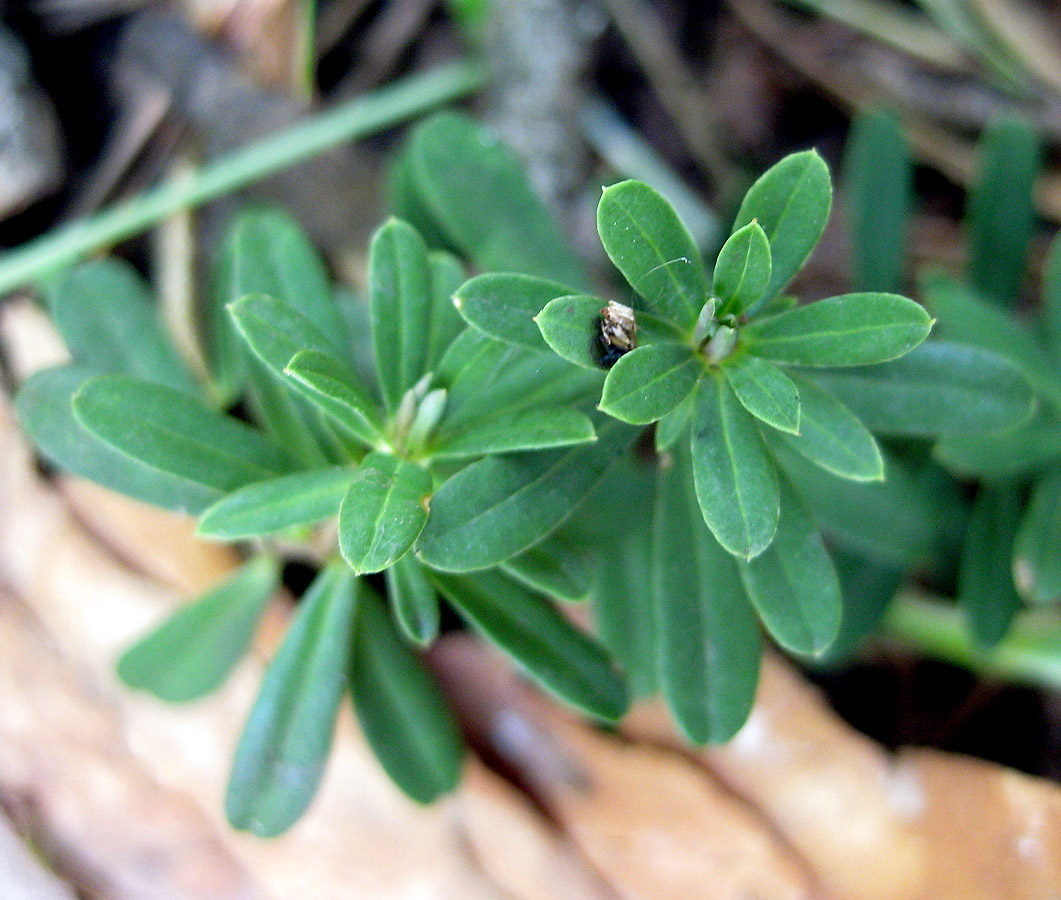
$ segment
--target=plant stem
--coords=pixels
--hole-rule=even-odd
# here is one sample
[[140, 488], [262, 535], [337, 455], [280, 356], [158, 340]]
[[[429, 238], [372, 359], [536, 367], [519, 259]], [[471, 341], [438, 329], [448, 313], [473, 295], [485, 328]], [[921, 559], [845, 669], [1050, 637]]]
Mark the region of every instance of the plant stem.
[[928, 656], [962, 666], [982, 674], [1056, 690], [1061, 688], [1061, 612], [1051, 608], [1029, 609], [1018, 614], [1007, 636], [994, 649], [986, 650], [973, 642], [961, 608], [911, 591], [903, 591], [893, 602], [885, 621], [886, 633], [912, 645]]
[[230, 153], [183, 177], [170, 179], [128, 201], [116, 205], [89, 218], [54, 229], [0, 256], [0, 297], [102, 249], [129, 238], [181, 210], [197, 207], [346, 141], [356, 139], [400, 123], [431, 108], [456, 99], [477, 89], [486, 80], [482, 67], [469, 62], [457, 62], [399, 80], [368, 95], [316, 115], [288, 129]]

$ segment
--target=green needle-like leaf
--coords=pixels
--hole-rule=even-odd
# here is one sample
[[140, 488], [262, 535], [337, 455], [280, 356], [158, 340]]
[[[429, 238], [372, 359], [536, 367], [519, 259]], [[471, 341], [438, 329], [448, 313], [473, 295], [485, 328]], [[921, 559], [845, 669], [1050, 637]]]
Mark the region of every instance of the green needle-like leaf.
[[805, 379], [798, 379], [796, 383], [799, 391], [801, 406], [800, 431], [798, 435], [781, 433], [782, 439], [815, 464], [840, 477], [856, 481], [878, 481], [884, 478], [883, 460], [877, 442], [861, 422], [842, 404], [815, 384]]
[[123, 375], [108, 375], [87, 381], [73, 398], [74, 415], [86, 429], [120, 451], [160, 471], [218, 491], [229, 492], [246, 484], [287, 473], [290, 465], [283, 452], [255, 429], [234, 418], [214, 411], [182, 391]]
[[430, 263], [426, 246], [418, 233], [410, 225], [392, 218], [377, 231], [372, 240], [369, 261], [370, 304], [373, 341], [379, 381], [388, 411], [396, 409], [404, 393], [425, 374], [429, 354], [433, 300]]
[[363, 733], [388, 775], [412, 799], [425, 804], [452, 790], [459, 780], [463, 753], [463, 743], [444, 696], [413, 650], [400, 639], [381, 601], [371, 590], [362, 590], [358, 608], [353, 657], [350, 667], [350, 692]]
[[735, 362], [725, 366], [723, 370], [741, 404], [758, 419], [776, 429], [795, 434], [800, 432], [800, 397], [796, 385], [781, 369], [757, 357], [745, 355]]
[[735, 232], [756, 219], [769, 240], [772, 264], [770, 280], [763, 297], [768, 300], [780, 292], [802, 266], [821, 237], [827, 221], [831, 204], [832, 188], [828, 168], [816, 151], [806, 151], [787, 156], [764, 173], [750, 188], [743, 201], [734, 225]]
[[556, 298], [571, 295], [571, 289], [555, 282], [515, 273], [489, 274], [475, 277], [463, 284], [454, 295], [453, 302], [464, 320], [495, 339], [538, 351], [544, 351], [547, 347], [533, 319], [548, 303]]
[[591, 420], [583, 414], [571, 409], [552, 409], [530, 408], [471, 423], [447, 433], [441, 430], [437, 440], [431, 444], [430, 455], [436, 459], [451, 459], [566, 446], [594, 441], [595, 435]]
[[223, 683], [247, 650], [266, 605], [276, 588], [279, 573], [275, 562], [266, 555], [258, 555], [233, 575], [195, 601], [183, 607], [126, 651], [117, 664], [117, 674], [127, 686], [148, 691], [166, 702], [185, 702], [205, 696]]
[[983, 648], [993, 648], [1005, 635], [1022, 603], [1014, 585], [1014, 542], [1021, 513], [1021, 491], [1015, 484], [982, 485], [974, 502], [967, 526], [958, 576], [957, 598], [965, 610], [973, 636]]
[[388, 598], [392, 606], [398, 626], [407, 639], [421, 647], [429, 646], [437, 638], [440, 621], [440, 609], [436, 590], [428, 580], [422, 566], [411, 556], [407, 554], [399, 559], [384, 571]]
[[684, 328], [691, 328], [709, 294], [709, 287], [700, 254], [692, 237], [667, 200], [646, 184], [636, 181], [625, 181], [605, 188], [597, 210], [598, 232], [607, 254], [629, 283], [659, 315]]
[[298, 353], [290, 360], [284, 373], [300, 386], [302, 393], [324, 412], [327, 416], [367, 446], [376, 446], [382, 439], [382, 423], [376, 402], [350, 369], [334, 357], [311, 350], [306, 350]]
[[608, 415], [631, 424], [647, 424], [663, 417], [688, 397], [704, 371], [703, 361], [686, 346], [679, 344], [655, 344], [633, 350], [623, 355], [610, 370], [605, 380], [599, 408]]
[[271, 534], [293, 526], [314, 524], [337, 514], [355, 472], [346, 466], [302, 472], [248, 485], [230, 494], [206, 510], [200, 519], [197, 530], [199, 535], [224, 540], [240, 540]]
[[412, 546], [427, 520], [432, 487], [431, 476], [424, 468], [389, 454], [375, 452], [369, 454], [361, 463], [342, 502], [339, 513], [339, 546], [343, 556], [357, 574], [381, 571], [402, 557]]
[[921, 343], [931, 331], [932, 321], [923, 307], [906, 298], [891, 294], [857, 293], [828, 298], [753, 322], [740, 331], [750, 353], [776, 362], [815, 367], [864, 365], [884, 362], [900, 357]]
[[841, 618], [842, 604], [837, 576], [820, 534], [795, 493], [786, 483], [782, 482], [781, 515], [774, 540], [764, 553], [749, 562], [740, 562], [740, 571], [747, 593], [769, 633], [782, 646], [794, 653], [819, 655], [829, 648], [838, 632]]
[[1053, 472], [1037, 480], [1033, 489], [1029, 506], [1017, 532], [1014, 547], [1013, 568], [1016, 585], [1022, 596], [1034, 603], [1048, 603], [1061, 599], [1061, 472]]
[[743, 409], [729, 384], [720, 373], [702, 380], [697, 392], [693, 414], [691, 448], [696, 493], [704, 519], [716, 539], [731, 554], [747, 559], [754, 558], [765, 550], [773, 538], [778, 522], [779, 500], [777, 475], [754, 419]]
[[471, 575], [457, 576], [432, 573], [433, 580], [458, 613], [478, 631], [508, 654], [531, 678], [548, 691], [585, 713], [606, 722], [617, 722], [627, 710], [628, 700], [625, 686], [604, 649], [572, 624], [546, 600], [496, 571], [487, 571]]
[[358, 594], [357, 580], [345, 565], [333, 565], [323, 571], [304, 595], [279, 651], [270, 663], [237, 748], [226, 796], [225, 813], [233, 827], [264, 837], [279, 835], [300, 817], [314, 797], [324, 771], [334, 729], [336, 715], [346, 684], [352, 645], [351, 634]]
[[750, 307], [765, 294], [771, 279], [771, 252], [769, 240], [757, 221], [753, 220], [733, 233], [724, 244], [717, 259], [713, 276], [713, 294], [721, 302], [719, 313], [739, 315]]

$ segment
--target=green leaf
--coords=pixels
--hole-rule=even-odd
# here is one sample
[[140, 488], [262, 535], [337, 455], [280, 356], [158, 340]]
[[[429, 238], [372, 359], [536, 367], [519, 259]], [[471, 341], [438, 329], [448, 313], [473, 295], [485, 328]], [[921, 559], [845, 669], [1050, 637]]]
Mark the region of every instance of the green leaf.
[[330, 748], [338, 707], [346, 686], [348, 666], [352, 648], [351, 632], [359, 590], [353, 574], [344, 565], [333, 565], [322, 572], [303, 596], [281, 647], [271, 661], [237, 747], [224, 807], [231, 826], [268, 838], [282, 833], [301, 816], [316, 794]]
[[800, 397], [796, 384], [777, 367], [757, 357], [747, 355], [725, 366], [723, 370], [738, 399], [747, 411], [758, 419], [776, 429], [796, 434], [800, 432]]
[[551, 301], [571, 294], [571, 289], [555, 282], [515, 273], [491, 274], [478, 275], [464, 283], [454, 295], [454, 304], [464, 320], [495, 339], [538, 351], [546, 350], [546, 345], [533, 318]]
[[540, 686], [582, 712], [606, 722], [617, 722], [629, 706], [626, 688], [603, 648], [573, 625], [542, 597], [494, 570], [470, 575], [457, 576], [435, 573], [431, 576], [443, 594], [464, 619], [507, 654]]
[[370, 303], [372, 330], [378, 377], [387, 409], [392, 411], [398, 407], [402, 397], [425, 373], [429, 352], [433, 300], [430, 265], [426, 246], [419, 235], [410, 225], [392, 218], [376, 232], [371, 243], [369, 262]]
[[484, 458], [466, 467], [443, 484], [431, 499], [431, 515], [417, 543], [416, 553], [423, 563], [442, 571], [465, 572], [494, 566], [526, 550], [565, 521], [616, 459], [624, 452], [636, 435], [630, 429], [615, 423], [598, 428], [598, 441], [565, 450]]
[[451, 254], [440, 251], [429, 253], [432, 297], [431, 328], [428, 343], [429, 348], [426, 369], [433, 370], [447, 348], [466, 325], [453, 304], [453, 296], [467, 277], [462, 263]]
[[570, 409], [547, 409], [533, 408], [505, 414], [445, 432], [441, 432], [428, 451], [434, 459], [451, 459], [565, 446], [595, 441], [595, 434], [591, 421], [583, 414]]
[[367, 446], [376, 446], [382, 439], [382, 422], [375, 400], [348, 367], [332, 356], [307, 349], [298, 353], [290, 360], [284, 373], [300, 386], [303, 393], [327, 416]]
[[431, 499], [432, 483], [430, 474], [420, 466], [386, 453], [372, 452], [362, 461], [342, 502], [339, 513], [339, 546], [343, 556], [357, 574], [381, 571], [402, 557], [412, 546], [428, 518], [428, 505]]
[[147, 284], [131, 266], [117, 259], [103, 259], [81, 264], [64, 273], [47, 298], [52, 319], [75, 361], [104, 372], [129, 374], [195, 394], [199, 394], [199, 388], [178, 353], [164, 326]]
[[1034, 230], [1036, 217], [1032, 190], [1043, 163], [1042, 147], [1035, 128], [1024, 118], [1010, 115], [996, 119], [988, 125], [978, 146], [980, 158], [979, 172], [969, 193], [967, 214], [970, 233], [970, 269], [973, 283], [984, 295], [1007, 307], [1015, 306], [1019, 300], [1026, 269], [1027, 249]]
[[443, 694], [414, 651], [403, 642], [395, 630], [380, 599], [372, 591], [364, 590], [360, 598], [350, 672], [350, 691], [363, 734], [390, 778], [412, 799], [425, 804], [454, 789], [459, 780], [464, 749], [460, 735]]
[[1017, 590], [1028, 600], [1034, 603], [1048, 603], [1061, 599], [1061, 472], [1055, 471], [1041, 478], [1035, 483], [1028, 508], [1020, 524], [1014, 544], [1013, 569]]
[[607, 254], [631, 286], [643, 297], [650, 309], [683, 328], [691, 328], [709, 295], [709, 286], [699, 251], [692, 237], [668, 201], [652, 188], [641, 182], [628, 180], [604, 189], [597, 211], [598, 232]]
[[438, 634], [440, 621], [440, 611], [437, 593], [418, 562], [407, 553], [384, 571], [387, 592], [398, 626], [407, 639], [418, 646], [426, 647], [433, 643]]
[[247, 650], [266, 606], [277, 586], [279, 574], [275, 561], [261, 554], [254, 558], [221, 583], [193, 602], [183, 607], [127, 650], [118, 661], [117, 672], [122, 681], [130, 687], [147, 691], [167, 702], [185, 702], [203, 697], [222, 685]]
[[738, 315], [743, 313], [765, 294], [771, 279], [771, 252], [769, 240], [757, 221], [753, 220], [746, 225], [736, 230], [727, 240], [718, 255], [713, 276], [713, 294], [720, 302], [719, 313]]
[[774, 540], [762, 554], [749, 562], [739, 561], [741, 574], [747, 593], [769, 633], [783, 647], [797, 654], [821, 655], [830, 645], [838, 633], [841, 618], [842, 604], [838, 579], [821, 536], [799, 498], [786, 482], [782, 482], [781, 514]]
[[1016, 426], [1027, 420], [1034, 410], [1034, 395], [1028, 381], [1018, 367], [996, 354], [975, 347], [934, 341], [924, 343], [899, 360], [864, 368], [838, 369], [813, 374], [812, 378], [817, 384], [846, 405], [874, 433], [887, 435], [931, 437], [950, 434], [977, 434]]
[[933, 455], [947, 468], [960, 476], [991, 478], [1014, 475], [1037, 469], [1061, 457], [1061, 421], [1057, 414], [1046, 408], [1040, 408], [1027, 422], [1014, 428], [982, 435], [948, 436], [934, 446]]
[[327, 469], [301, 472], [248, 485], [230, 494], [206, 510], [199, 521], [197, 533], [201, 536], [224, 540], [239, 540], [271, 534], [293, 526], [309, 525], [337, 515], [342, 500], [355, 473], [349, 467], [334, 467]]
[[906, 298], [891, 294], [855, 293], [825, 299], [766, 318], [757, 319], [742, 329], [741, 334], [750, 353], [777, 362], [814, 367], [867, 365], [895, 359], [910, 351], [928, 337], [933, 322], [922, 306]]
[[25, 382], [18, 395], [15, 407], [21, 426], [43, 456], [64, 470], [141, 501], [169, 510], [197, 515], [223, 495], [217, 489], [175, 477], [145, 464], [119, 451], [87, 430], [74, 416], [72, 400], [83, 386], [98, 374], [83, 366], [63, 366], [38, 371]]
[[311, 351], [336, 357], [339, 351], [332, 339], [321, 333], [309, 319], [283, 300], [265, 295], [247, 295], [230, 305], [229, 310], [235, 325], [253, 354], [277, 376], [283, 376], [289, 362], [299, 351]]
[[410, 176], [415, 192], [449, 242], [473, 260], [481, 271], [512, 271], [554, 280], [582, 290], [589, 283], [568, 242], [531, 188], [519, 159], [487, 128], [461, 114], [448, 112], [435, 115], [415, 128], [409, 146]]
[[913, 163], [897, 116], [881, 109], [871, 109], [859, 113], [854, 117], [845, 149], [844, 180], [856, 288], [866, 291], [896, 292], [901, 288], [906, 269], [908, 224], [913, 203]]
[[978, 491], [967, 526], [958, 575], [957, 599], [965, 611], [973, 637], [980, 646], [986, 649], [993, 647], [1004, 637], [1022, 603], [1014, 585], [1014, 542], [1021, 513], [1021, 497], [1019, 487], [1011, 484], [997, 486], [983, 485]]
[[562, 296], [552, 300], [535, 316], [534, 320], [546, 344], [563, 359], [587, 369], [601, 369], [601, 349], [600, 338], [601, 310], [605, 304], [600, 298], [587, 294]]
[[778, 523], [779, 501], [777, 476], [754, 419], [740, 405], [731, 387], [720, 374], [702, 380], [696, 395], [692, 424], [691, 450], [696, 492], [704, 519], [716, 539], [730, 554], [750, 559], [762, 553], [772, 540]]
[[182, 391], [123, 375], [107, 375], [87, 381], [73, 398], [73, 414], [87, 430], [120, 451], [158, 470], [217, 491], [228, 492], [250, 483], [286, 473], [290, 466], [284, 453], [255, 429], [234, 418], [214, 411]]
[[828, 168], [816, 151], [805, 151], [787, 156], [764, 173], [751, 187], [744, 198], [734, 225], [735, 232], [756, 219], [769, 240], [772, 263], [770, 282], [763, 297], [768, 300], [779, 293], [803, 265], [823, 233], [829, 214], [832, 190]]
[[694, 404], [695, 392], [691, 392], [689, 396], [668, 413], [657, 421], [655, 432], [655, 448], [657, 453], [663, 453], [670, 449], [687, 431]]
[[843, 610], [837, 637], [818, 659], [819, 663], [830, 666], [852, 662], [864, 643], [878, 631], [892, 601], [903, 583], [905, 573], [902, 569], [870, 559], [830, 548], [841, 587]]
[[1042, 299], [1042, 314], [1053, 352], [1055, 357], [1061, 357], [1061, 233], [1051, 241], [1043, 272]]
[[653, 532], [652, 601], [655, 608], [659, 632], [659, 669], [662, 692], [682, 733], [694, 744], [720, 743], [730, 739], [746, 721], [751, 709], [758, 679], [761, 644], [757, 622], [745, 596], [734, 560], [714, 540], [703, 521], [688, 474], [688, 463], [684, 453], [678, 463], [660, 472]]
[[608, 415], [631, 424], [647, 424], [663, 417], [689, 396], [704, 371], [703, 361], [686, 346], [678, 344], [656, 344], [635, 349], [623, 355], [609, 371], [605, 381], [599, 408]]
[[781, 433], [782, 439], [808, 459], [827, 471], [839, 477], [856, 481], [878, 481], [884, 478], [883, 461], [879, 447], [872, 435], [844, 405], [812, 382], [805, 379], [796, 379], [801, 406], [800, 434]]
[[506, 574], [534, 590], [554, 599], [570, 602], [582, 602], [590, 595], [592, 579], [586, 560], [579, 547], [573, 540], [564, 540], [558, 533], [554, 533], [520, 554], [505, 561], [500, 567]]

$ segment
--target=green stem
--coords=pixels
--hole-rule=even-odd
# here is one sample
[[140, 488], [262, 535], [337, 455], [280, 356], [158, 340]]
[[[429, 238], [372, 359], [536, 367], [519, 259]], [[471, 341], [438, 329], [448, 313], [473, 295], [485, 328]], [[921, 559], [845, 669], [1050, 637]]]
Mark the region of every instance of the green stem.
[[98, 251], [133, 236], [181, 210], [193, 208], [238, 189], [346, 141], [356, 139], [394, 125], [476, 90], [486, 80], [481, 66], [460, 61], [399, 80], [368, 95], [316, 115], [288, 129], [230, 153], [185, 176], [166, 181], [132, 199], [105, 210], [92, 217], [57, 228], [0, 256], [0, 297]]
[[1007, 637], [993, 649], [985, 650], [973, 642], [961, 607], [905, 590], [893, 601], [885, 622], [885, 632], [913, 645], [925, 655], [962, 666], [982, 674], [1053, 689], [1061, 689], [1061, 611], [1051, 608], [1030, 609], [1018, 614]]

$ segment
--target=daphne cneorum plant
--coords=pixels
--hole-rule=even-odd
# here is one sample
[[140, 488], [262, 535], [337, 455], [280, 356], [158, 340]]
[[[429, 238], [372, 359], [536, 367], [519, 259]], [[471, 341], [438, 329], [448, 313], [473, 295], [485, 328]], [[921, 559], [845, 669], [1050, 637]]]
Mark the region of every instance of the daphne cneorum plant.
[[[311, 561], [318, 570], [268, 668], [236, 753], [225, 808], [233, 826], [271, 836], [290, 826], [311, 802], [323, 771], [338, 708], [348, 693], [367, 738], [386, 771], [409, 796], [427, 803], [457, 784], [462, 750], [457, 728], [420, 654], [438, 636], [443, 606], [504, 651], [530, 679], [599, 722], [617, 723], [632, 697], [662, 690], [680, 727], [693, 742], [726, 741], [750, 711], [759, 669], [760, 626], [793, 653], [815, 657], [859, 634], [866, 616], [847, 617], [840, 596], [861, 579], [860, 556], [832, 556], [822, 535], [847, 517], [853, 532], [896, 528], [865, 509], [908, 500], [910, 478], [833, 391], [837, 378], [900, 387], [927, 373], [951, 380], [939, 403], [959, 406], [972, 397], [1011, 425], [1031, 412], [1031, 394], [1020, 372], [992, 357], [994, 382], [924, 343], [933, 322], [922, 307], [892, 292], [862, 292], [800, 305], [782, 292], [821, 237], [832, 199], [828, 169], [813, 151], [786, 157], [753, 184], [711, 274], [668, 202], [646, 185], [627, 181], [604, 190], [597, 218], [604, 247], [629, 284], [617, 296], [633, 318], [624, 341], [602, 332], [604, 299], [587, 294], [588, 279], [506, 149], [464, 117], [443, 113], [417, 128], [392, 169], [393, 218], [372, 238], [365, 299], [329, 284], [323, 263], [296, 224], [279, 212], [248, 210], [229, 227], [203, 317], [209, 377], [193, 377], [163, 327], [147, 287], [130, 267], [109, 259], [71, 268], [45, 296], [73, 362], [32, 376], [18, 397], [19, 418], [46, 458], [60, 467], [145, 502], [197, 516], [201, 535], [243, 547], [248, 561], [231, 578], [177, 613], [127, 651], [117, 667], [125, 682], [174, 702], [194, 699], [221, 685], [244, 652], [289, 560]], [[602, 645], [580, 631], [553, 603], [591, 598]], [[655, 451], [637, 439], [653, 424]], [[467, 263], [484, 273], [466, 282]]]

